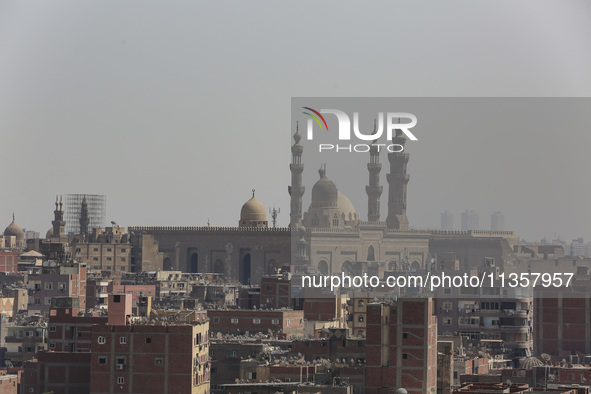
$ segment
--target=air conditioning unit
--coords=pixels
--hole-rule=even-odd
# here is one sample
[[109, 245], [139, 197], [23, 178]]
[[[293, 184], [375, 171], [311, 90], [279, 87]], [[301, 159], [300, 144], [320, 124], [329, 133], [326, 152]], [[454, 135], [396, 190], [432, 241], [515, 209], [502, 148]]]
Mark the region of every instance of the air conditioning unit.
[[118, 370], [122, 370], [124, 365], [122, 364], [116, 364], [116, 369]]

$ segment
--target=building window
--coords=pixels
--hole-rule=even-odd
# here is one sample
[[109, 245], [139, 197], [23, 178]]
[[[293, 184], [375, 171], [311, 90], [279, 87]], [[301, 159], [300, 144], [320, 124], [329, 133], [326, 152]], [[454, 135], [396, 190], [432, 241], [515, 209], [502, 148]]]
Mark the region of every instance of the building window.
[[358, 302], [358, 306], [359, 308], [363, 308], [364, 306], [364, 302], [363, 300], [359, 300]]
[[402, 357], [403, 359], [407, 359], [408, 358], [408, 354], [404, 353], [403, 352]]
[[41, 305], [41, 299], [39, 298], [35, 298], [34, 300], [34, 304], [37, 305]]
[[157, 366], [163, 366], [163, 358], [159, 357], [157, 357], [156, 359], [155, 357], [154, 364]]
[[56, 332], [56, 326], [50, 326], [49, 329], [50, 332]]
[[237, 357], [237, 352], [235, 350], [231, 350], [233, 351], [230, 351], [229, 356], [230, 357], [234, 358]]
[[127, 344], [127, 337], [120, 337], [119, 340], [120, 344]]
[[239, 319], [237, 318], [232, 318], [231, 321], [232, 324], [237, 324], [239, 323]]
[[450, 317], [443, 317], [442, 320], [442, 324], [445, 325], [451, 325], [452, 323], [452, 318]]
[[126, 249], [124, 248], [122, 248], [121, 251], [121, 253], [126, 253]]
[[260, 318], [256, 318], [254, 319], [253, 320], [253, 324], [259, 324], [261, 323], [261, 319]]
[[50, 342], [49, 345], [49, 349], [55, 349], [56, 345], [54, 342]]
[[279, 319], [272, 319], [272, 324], [274, 325], [278, 325], [279, 323]]
[[116, 362], [117, 364], [124, 365], [126, 360], [124, 356], [120, 356], [116, 358]]
[[364, 317], [363, 315], [359, 315], [358, 318], [358, 322], [364, 322]]
[[99, 336], [97, 339], [98, 344], [105, 344], [106, 342], [106, 338], [103, 336]]
[[152, 343], [152, 339], [151, 337], [147, 337], [146, 339], [145, 337], [145, 342], [146, 344], [150, 344]]
[[94, 252], [98, 252], [99, 251], [98, 248], [94, 248], [94, 250], [93, 248]]
[[108, 261], [112, 261], [112, 258], [111, 257], [107, 257], [106, 260]]
[[120, 260], [121, 262], [125, 262], [126, 260], [125, 256], [124, 258], [123, 256]]
[[78, 247], [76, 250], [76, 253], [80, 253], [81, 251], [80, 247], [79, 249]]
[[99, 356], [98, 359], [98, 364], [104, 365], [107, 364], [107, 357], [105, 356]]
[[[98, 261], [98, 257], [93, 257], [93, 261]], [[97, 269], [98, 269], [98, 267], [94, 268]]]
[[290, 322], [291, 323], [289, 319], [285, 321], [286, 326], [290, 326]]
[[121, 301], [121, 295], [114, 295], [113, 298], [113, 302], [118, 303], [122, 302]]
[[118, 377], [117, 380], [117, 384], [124, 384], [125, 380], [125, 378], [123, 377]]
[[313, 218], [312, 219], [312, 224], [313, 226], [317, 226], [319, 225], [319, 221], [317, 215], [318, 214], [314, 214]]
[[45, 297], [45, 305], [51, 305], [51, 301], [52, 297]]
[[213, 323], [216, 324], [220, 323], [219, 322], [219, 317], [214, 317], [213, 319]]
[[112, 248], [107, 248], [107, 252], [112, 252]]
[[51, 282], [46, 282], [45, 285], [45, 290], [52, 290], [53, 288], [53, 283]]
[[335, 212], [332, 223], [334, 227], [335, 226], [338, 226], [339, 222], [338, 224], [338, 216]]
[[409, 336], [408, 335], [405, 331], [402, 335], [402, 338], [405, 339]]

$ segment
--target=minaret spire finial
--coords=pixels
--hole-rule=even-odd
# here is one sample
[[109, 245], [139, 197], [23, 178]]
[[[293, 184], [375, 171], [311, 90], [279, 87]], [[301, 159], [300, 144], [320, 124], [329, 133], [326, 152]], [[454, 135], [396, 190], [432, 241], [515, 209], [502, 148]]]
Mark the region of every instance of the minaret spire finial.
[[13, 223], [15, 220], [15, 216], [14, 211], [12, 217], [13, 215]]
[[254, 199], [255, 195], [255, 190], [253, 187], [252, 192], [252, 196]]

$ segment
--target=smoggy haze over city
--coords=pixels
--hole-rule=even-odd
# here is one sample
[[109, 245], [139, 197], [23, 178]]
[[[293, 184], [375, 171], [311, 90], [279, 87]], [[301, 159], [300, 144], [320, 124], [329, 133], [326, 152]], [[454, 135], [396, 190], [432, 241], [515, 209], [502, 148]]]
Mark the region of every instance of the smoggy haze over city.
[[[294, 128], [290, 116], [291, 97], [489, 96], [566, 97], [591, 96], [590, 1], [536, 1], [372, 2], [368, 4], [336, 2], [200, 2], [166, 3], [151, 1], [76, 3], [67, 2], [35, 3], [8, 1], [0, 3], [0, 157], [3, 190], [0, 208], [0, 226], [9, 225], [13, 211], [20, 226], [43, 233], [52, 225], [55, 194], [80, 193], [107, 194], [107, 220], [124, 225], [200, 225], [237, 226], [241, 206], [251, 195], [251, 188], [267, 207], [280, 207], [279, 226], [289, 223], [289, 149]], [[555, 133], [541, 134], [532, 129], [510, 135], [500, 130], [497, 135], [466, 129], [452, 135], [421, 135], [421, 144], [409, 145], [408, 219], [414, 228], [439, 228], [440, 212], [453, 211], [458, 229], [462, 210], [472, 209], [480, 213], [480, 229], [488, 229], [491, 212], [500, 210], [505, 216], [505, 227], [532, 241], [557, 236], [567, 241], [580, 236], [591, 241], [591, 192], [587, 171], [591, 166], [589, 129], [562, 128], [558, 118]], [[305, 171], [304, 211], [319, 169], [309, 165]], [[353, 194], [347, 187], [365, 188], [366, 177], [356, 183], [332, 178], [345, 194]], [[367, 204], [354, 201], [362, 219], [366, 219]], [[382, 197], [382, 219], [385, 219], [386, 192]]]

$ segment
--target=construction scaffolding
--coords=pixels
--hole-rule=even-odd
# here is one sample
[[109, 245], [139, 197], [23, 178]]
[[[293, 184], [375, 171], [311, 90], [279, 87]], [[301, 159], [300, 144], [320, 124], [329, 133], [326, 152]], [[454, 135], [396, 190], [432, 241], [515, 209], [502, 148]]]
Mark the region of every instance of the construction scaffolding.
[[82, 202], [85, 196], [87, 202], [89, 222], [88, 230], [89, 232], [94, 228], [104, 228], [106, 220], [106, 195], [80, 194], [66, 194], [64, 203], [65, 207], [66, 234], [71, 235], [80, 233], [80, 219]]

